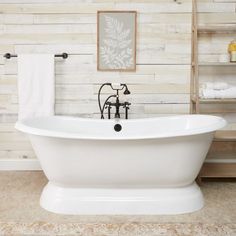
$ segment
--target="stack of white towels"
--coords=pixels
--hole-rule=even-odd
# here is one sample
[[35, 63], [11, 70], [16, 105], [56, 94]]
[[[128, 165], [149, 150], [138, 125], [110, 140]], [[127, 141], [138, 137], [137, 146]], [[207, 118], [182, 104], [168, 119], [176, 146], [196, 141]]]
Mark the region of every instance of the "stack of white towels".
[[233, 86], [225, 82], [206, 82], [201, 85], [200, 93], [200, 97], [202, 98], [209, 99], [223, 99], [232, 98], [236, 98], [236, 86]]

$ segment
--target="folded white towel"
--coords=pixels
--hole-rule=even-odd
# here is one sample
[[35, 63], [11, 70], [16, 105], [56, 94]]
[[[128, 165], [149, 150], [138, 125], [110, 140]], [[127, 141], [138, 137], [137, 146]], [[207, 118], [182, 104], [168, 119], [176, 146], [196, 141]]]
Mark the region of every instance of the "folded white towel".
[[224, 98], [236, 98], [236, 87], [231, 87], [225, 90], [223, 90], [221, 91], [223, 99]]
[[203, 98], [210, 99], [214, 99], [221, 98], [219, 99], [230, 98], [236, 98], [236, 87], [230, 87], [230, 88], [223, 90], [206, 89], [204, 88], [202, 89], [200, 95]]
[[20, 120], [27, 118], [33, 117], [46, 116], [54, 115], [55, 86], [54, 75], [54, 55], [48, 54], [23, 54], [18, 56], [18, 99], [19, 103], [18, 118]]
[[207, 89], [222, 90], [228, 89], [230, 87], [228, 83], [224, 82], [207, 82], [202, 84], [202, 88]]
[[202, 88], [200, 91], [200, 96], [201, 98], [212, 99], [216, 98], [215, 92], [216, 91], [212, 89]]

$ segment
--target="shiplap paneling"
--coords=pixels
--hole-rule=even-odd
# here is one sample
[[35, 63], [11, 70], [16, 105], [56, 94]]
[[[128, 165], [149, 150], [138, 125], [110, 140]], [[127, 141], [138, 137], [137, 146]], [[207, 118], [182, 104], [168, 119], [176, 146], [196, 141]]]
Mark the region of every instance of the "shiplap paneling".
[[[65, 1], [61, 0], [0, 0], [0, 134], [0, 159], [9, 160], [18, 159], [23, 161], [28, 158], [32, 160], [35, 156], [26, 136], [17, 132], [14, 128], [14, 123], [17, 118], [18, 101], [17, 88], [17, 59], [6, 60], [2, 56], [5, 52], [16, 53], [59, 53], [66, 52], [70, 54], [67, 60], [56, 59], [56, 113], [62, 115], [72, 115], [86, 117], [99, 117], [97, 102], [97, 92], [100, 85], [105, 82], [120, 82], [129, 84], [132, 94], [125, 98], [132, 103], [130, 114], [130, 118], [160, 116], [167, 115], [184, 114], [189, 112], [189, 92], [191, 41], [191, 14], [192, 6], [190, 0], [72, 0]], [[113, 10], [138, 10], [137, 45], [137, 69], [136, 73], [102, 72], [96, 71], [96, 10]], [[235, 1], [211, 0], [199, 0], [199, 20], [200, 24], [212, 23], [217, 24], [236, 24]], [[215, 36], [210, 35], [202, 37], [199, 47], [200, 55], [200, 60], [217, 61], [220, 55], [226, 53], [228, 43], [232, 40], [232, 36], [226, 35]], [[209, 69], [205, 69], [202, 74], [202, 79], [220, 79], [221, 74], [214, 73]], [[234, 123], [234, 115], [227, 113], [222, 115]], [[218, 108], [213, 106], [211, 111], [217, 114]], [[103, 99], [110, 91], [105, 89]], [[227, 78], [232, 81], [231, 75], [226, 73]]]

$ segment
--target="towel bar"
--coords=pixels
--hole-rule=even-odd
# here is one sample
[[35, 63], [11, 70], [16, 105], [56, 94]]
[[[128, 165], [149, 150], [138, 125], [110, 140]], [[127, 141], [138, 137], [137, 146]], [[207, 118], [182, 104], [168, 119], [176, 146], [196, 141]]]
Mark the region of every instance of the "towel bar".
[[[64, 53], [60, 54], [55, 54], [55, 57], [62, 57], [64, 59], [68, 58], [68, 54], [67, 53]], [[7, 59], [10, 59], [12, 57], [17, 57], [17, 55], [8, 53], [6, 53], [5, 55], [4, 53], [4, 57]]]

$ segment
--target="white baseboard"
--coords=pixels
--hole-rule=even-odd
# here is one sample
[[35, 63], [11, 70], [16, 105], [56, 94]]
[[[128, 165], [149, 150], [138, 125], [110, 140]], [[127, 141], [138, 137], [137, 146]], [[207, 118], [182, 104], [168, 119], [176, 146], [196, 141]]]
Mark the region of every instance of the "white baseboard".
[[38, 160], [36, 159], [24, 159], [26, 160], [18, 159], [0, 159], [0, 171], [27, 171], [42, 170], [42, 169]]

